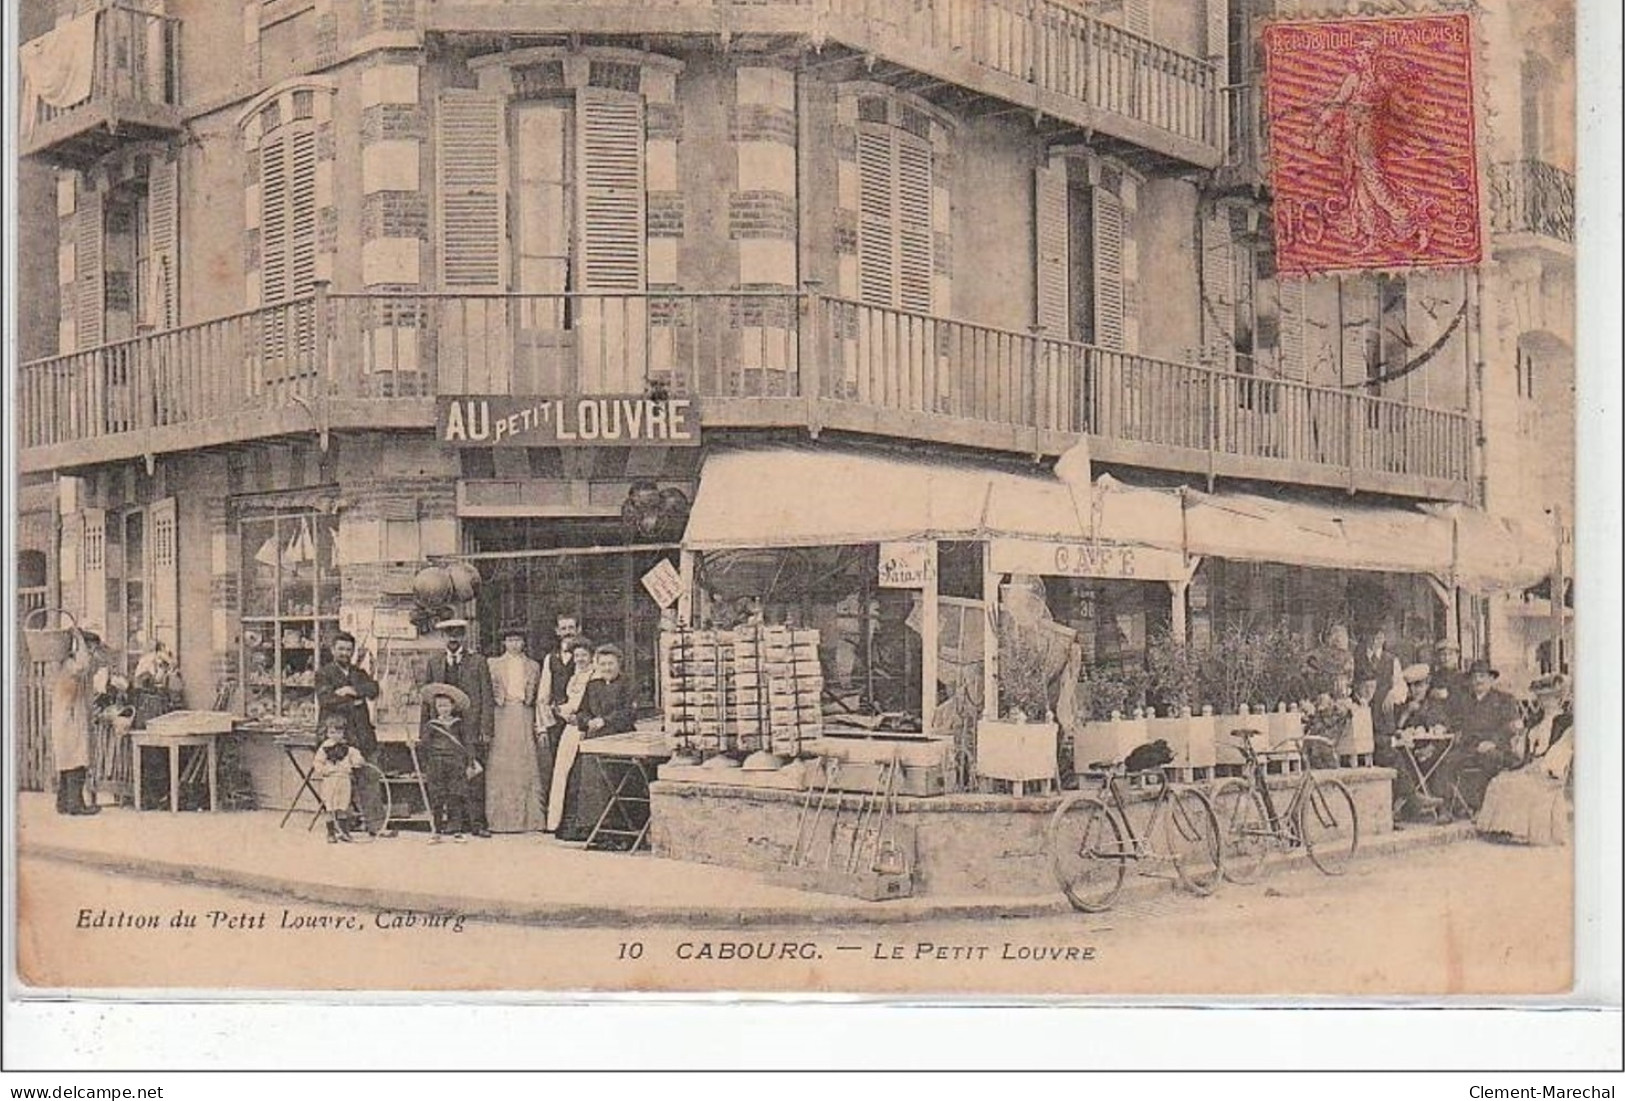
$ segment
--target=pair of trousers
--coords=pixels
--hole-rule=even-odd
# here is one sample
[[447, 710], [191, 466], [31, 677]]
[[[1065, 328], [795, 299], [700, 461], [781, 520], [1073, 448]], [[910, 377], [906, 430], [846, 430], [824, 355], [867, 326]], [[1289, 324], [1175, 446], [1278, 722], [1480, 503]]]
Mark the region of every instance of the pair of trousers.
[[425, 777], [437, 833], [465, 833], [471, 826], [469, 815], [470, 807], [469, 790], [471, 786], [466, 774], [467, 762], [462, 756], [435, 754], [429, 756], [425, 763]]

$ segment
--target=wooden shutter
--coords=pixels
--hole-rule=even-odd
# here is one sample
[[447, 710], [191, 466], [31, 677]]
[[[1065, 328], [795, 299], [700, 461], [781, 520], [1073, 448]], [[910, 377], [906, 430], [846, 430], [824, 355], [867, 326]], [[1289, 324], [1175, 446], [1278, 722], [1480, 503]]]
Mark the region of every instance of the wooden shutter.
[[104, 342], [105, 298], [104, 225], [104, 201], [100, 191], [86, 188], [79, 196], [75, 219], [75, 294], [74, 309], [76, 349], [84, 350], [98, 346]]
[[1305, 287], [1302, 280], [1278, 278], [1277, 282], [1279, 305], [1279, 370], [1282, 377], [1289, 380], [1302, 381], [1307, 377]]
[[149, 262], [152, 269], [151, 286], [146, 289], [149, 303], [146, 321], [161, 329], [174, 328], [178, 323], [178, 164], [174, 161], [156, 161], [151, 166], [148, 179], [148, 202]]
[[644, 289], [645, 243], [644, 124], [642, 98], [636, 94], [590, 87], [579, 90], [577, 132], [582, 193], [579, 236], [583, 290], [636, 291]]
[[262, 303], [269, 304], [285, 301], [290, 293], [288, 266], [288, 161], [285, 135], [279, 135], [265, 140], [261, 147], [261, 191], [260, 278]]
[[177, 531], [178, 523], [176, 498], [171, 497], [154, 502], [148, 509], [149, 530], [147, 534], [152, 574], [150, 605], [151, 636], [162, 641], [175, 653], [179, 653], [179, 573]]
[[896, 134], [897, 150], [896, 168], [898, 255], [898, 304], [902, 309], [929, 314], [933, 306], [932, 153], [928, 141], [900, 131]]
[[1067, 172], [1064, 163], [1038, 167], [1035, 172], [1036, 272], [1037, 303], [1036, 320], [1050, 339], [1070, 340], [1070, 252]]
[[1125, 0], [1124, 11], [1124, 20], [1126, 29], [1134, 34], [1145, 37], [1152, 37], [1152, 16], [1150, 0]]
[[111, 646], [115, 640], [109, 635], [108, 610], [108, 536], [106, 511], [100, 508], [85, 508], [83, 512], [81, 544], [82, 564], [81, 574], [83, 587], [82, 623], [102, 633], [104, 642]]
[[443, 287], [476, 290], [506, 290], [506, 109], [503, 97], [470, 90], [447, 90], [440, 93], [437, 117], [437, 179], [440, 207], [438, 252]]
[[889, 129], [861, 127], [858, 134], [859, 206], [859, 278], [860, 298], [868, 304], [890, 307], [896, 304], [896, 261], [895, 234], [896, 220], [892, 144]]
[[1095, 321], [1095, 342], [1101, 347], [1112, 350], [1122, 350], [1124, 346], [1124, 326], [1125, 314], [1123, 268], [1124, 212], [1121, 199], [1107, 188], [1095, 187], [1093, 194]]
[[317, 231], [317, 220], [315, 194], [316, 142], [314, 131], [306, 127], [300, 127], [288, 133], [288, 169], [289, 293], [294, 297], [310, 293], [314, 286]]
[[1234, 265], [1228, 217], [1221, 212], [1208, 214], [1202, 221], [1201, 250], [1202, 319], [1203, 345], [1213, 365], [1220, 370], [1230, 370], [1234, 351]]

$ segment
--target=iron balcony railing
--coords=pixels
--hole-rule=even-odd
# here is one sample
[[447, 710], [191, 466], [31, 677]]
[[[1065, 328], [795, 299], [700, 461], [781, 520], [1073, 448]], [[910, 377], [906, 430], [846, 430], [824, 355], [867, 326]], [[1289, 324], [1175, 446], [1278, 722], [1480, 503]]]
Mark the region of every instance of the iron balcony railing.
[[1530, 233], [1570, 244], [1574, 242], [1575, 220], [1575, 183], [1573, 174], [1540, 160], [1519, 160], [1494, 164], [1490, 176], [1491, 226], [1495, 233]]
[[[1080, 433], [1115, 443], [1141, 465], [1226, 472], [1290, 481], [1319, 470], [1318, 483], [1363, 486], [1409, 478], [1464, 486], [1470, 481], [1473, 423], [1465, 413], [1421, 407], [1339, 388], [1247, 375], [810, 293], [772, 292], [573, 294], [334, 294], [321, 290], [297, 300], [31, 363], [20, 367], [18, 427], [26, 467], [30, 451], [101, 438], [150, 439], [154, 432], [234, 418], [243, 433], [274, 431], [256, 415], [299, 406], [315, 415], [325, 406], [348, 404], [359, 427], [394, 401], [457, 394], [627, 394], [656, 390], [697, 399], [708, 423], [731, 427], [834, 426], [905, 438], [967, 443], [981, 430], [1002, 449], [1055, 453]], [[166, 448], [198, 446], [192, 433], [181, 431]]]

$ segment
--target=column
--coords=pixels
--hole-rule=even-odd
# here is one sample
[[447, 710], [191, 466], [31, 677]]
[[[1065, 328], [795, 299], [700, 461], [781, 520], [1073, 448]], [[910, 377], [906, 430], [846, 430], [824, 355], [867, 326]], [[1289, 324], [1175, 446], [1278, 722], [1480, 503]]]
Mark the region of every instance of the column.
[[738, 250], [737, 290], [752, 292], [780, 292], [782, 297], [743, 298], [734, 312], [737, 321], [739, 392], [751, 396], [789, 396], [794, 394], [796, 304], [792, 296], [799, 287], [797, 248], [798, 219], [795, 76], [781, 68], [741, 67], [736, 71], [736, 93], [731, 123], [737, 161], [736, 186], [729, 198], [729, 236]]
[[[413, 291], [422, 289], [422, 253], [429, 237], [429, 205], [420, 172], [426, 117], [420, 98], [420, 70], [413, 55], [384, 55], [388, 59], [372, 64], [361, 75], [362, 282], [369, 291]], [[366, 346], [362, 362], [364, 392], [388, 397], [422, 392], [419, 338], [420, 311], [415, 302], [373, 303], [367, 319]]]

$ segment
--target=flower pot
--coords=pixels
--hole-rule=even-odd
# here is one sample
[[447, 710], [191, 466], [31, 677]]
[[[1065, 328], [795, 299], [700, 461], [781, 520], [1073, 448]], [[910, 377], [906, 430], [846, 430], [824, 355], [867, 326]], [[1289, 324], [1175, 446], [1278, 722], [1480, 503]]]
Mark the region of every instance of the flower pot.
[[1121, 761], [1136, 747], [1148, 741], [1148, 721], [1143, 717], [1124, 718], [1116, 713], [1111, 720], [1086, 722], [1080, 727], [1074, 742], [1074, 766], [1077, 772], [1084, 772], [1095, 762]]
[[980, 720], [977, 730], [976, 770], [979, 777], [1017, 782], [1056, 779], [1059, 726], [1053, 722], [1018, 722], [999, 720]]

